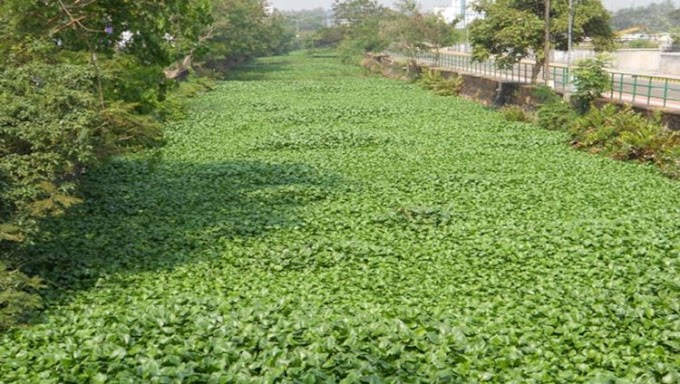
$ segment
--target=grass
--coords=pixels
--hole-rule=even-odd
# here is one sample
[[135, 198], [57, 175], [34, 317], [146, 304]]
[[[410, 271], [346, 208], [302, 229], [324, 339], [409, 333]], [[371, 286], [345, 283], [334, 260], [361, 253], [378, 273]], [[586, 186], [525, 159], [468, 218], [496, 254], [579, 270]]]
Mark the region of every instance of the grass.
[[260, 60], [193, 101], [188, 119], [167, 127], [167, 146], [144, 155], [119, 158], [88, 175], [83, 192], [87, 202], [62, 217], [43, 224], [43, 238], [25, 250], [32, 271], [45, 277], [56, 289], [42, 318], [32, 325], [0, 335], [0, 383], [130, 382], [189, 383], [347, 382], [497, 382], [677, 382], [680, 359], [680, 185], [649, 167], [615, 161], [569, 149], [565, 133], [540, 130], [528, 124], [506, 122], [499, 113], [459, 98], [441, 98], [412, 84], [361, 75], [361, 69], [339, 65], [336, 59], [297, 55]]

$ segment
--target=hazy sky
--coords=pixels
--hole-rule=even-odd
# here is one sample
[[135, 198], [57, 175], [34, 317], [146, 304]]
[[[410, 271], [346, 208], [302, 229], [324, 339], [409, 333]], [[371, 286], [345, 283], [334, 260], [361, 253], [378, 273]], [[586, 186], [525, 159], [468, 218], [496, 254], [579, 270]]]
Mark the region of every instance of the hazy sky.
[[[276, 8], [284, 10], [301, 9], [310, 9], [320, 7], [326, 8], [330, 7], [334, 0], [269, 0], [270, 3]], [[632, 6], [637, 6], [646, 5], [655, 2], [654, 0], [603, 0], [604, 5], [611, 10]], [[437, 6], [447, 6], [451, 2], [446, 0], [421, 0], [422, 6], [426, 9], [430, 9]], [[385, 5], [390, 5], [395, 1], [391, 0], [378, 0]], [[675, 0], [676, 5], [680, 4], [680, 0]]]

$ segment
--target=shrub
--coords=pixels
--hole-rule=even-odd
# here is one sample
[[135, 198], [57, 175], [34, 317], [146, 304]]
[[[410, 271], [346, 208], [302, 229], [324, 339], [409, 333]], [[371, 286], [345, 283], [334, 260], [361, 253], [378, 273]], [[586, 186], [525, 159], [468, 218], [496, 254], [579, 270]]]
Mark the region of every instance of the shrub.
[[[92, 90], [93, 74], [87, 67], [76, 65], [59, 65], [51, 66], [39, 64], [5, 70], [0, 81], [0, 151], [4, 159], [0, 163], [0, 174], [5, 184], [0, 193], [1, 207], [0, 222], [9, 226], [22, 222], [20, 230], [13, 236], [15, 241], [23, 239], [21, 232], [31, 231], [29, 218], [58, 212], [72, 203], [74, 189], [73, 178], [80, 174], [86, 165], [93, 163], [104, 144], [114, 140], [108, 133], [105, 122], [97, 112], [98, 102]], [[13, 240], [4, 236], [4, 240]]]
[[657, 42], [650, 40], [641, 39], [637, 39], [626, 43], [624, 46], [625, 48], [636, 49], [646, 49], [657, 48], [659, 44]]
[[548, 86], [544, 85], [537, 85], [534, 89], [533, 94], [534, 98], [538, 101], [538, 103], [542, 105], [546, 104], [555, 103], [562, 101], [562, 99], [560, 95], [556, 93], [554, 89]]
[[500, 111], [503, 116], [507, 121], [516, 122], [531, 122], [535, 121], [535, 116], [529, 111], [519, 106], [515, 105], [508, 105], [503, 107]]
[[601, 109], [593, 108], [585, 115], [577, 119], [571, 130], [574, 145], [580, 148], [587, 148], [594, 152], [601, 152], [617, 159], [630, 160], [657, 164], [667, 172], [675, 172], [678, 166], [680, 143], [680, 134], [669, 130], [663, 125], [659, 113], [650, 119], [636, 112], [629, 106], [621, 110], [613, 105], [607, 105]]
[[345, 39], [347, 30], [343, 28], [324, 27], [317, 30], [312, 34], [305, 37], [303, 43], [305, 48], [311, 51], [321, 48], [335, 48]]
[[380, 64], [381, 63], [378, 63], [374, 57], [370, 56], [365, 56], [363, 60], [361, 61], [361, 65], [366, 71], [366, 73], [373, 74], [379, 74], [382, 72], [382, 68]]
[[6, 329], [14, 325], [32, 310], [36, 309], [41, 307], [41, 298], [35, 291], [43, 287], [40, 279], [34, 277], [30, 278], [19, 271], [7, 269], [5, 265], [0, 261], [0, 330]]
[[444, 77], [441, 71], [433, 69], [427, 69], [422, 74], [420, 85], [427, 89], [433, 90], [436, 94], [444, 96], [452, 96], [459, 95], [462, 87], [462, 79], [458, 74], [453, 74], [448, 77]]
[[[74, 64], [44, 64], [35, 62], [17, 67], [7, 66], [0, 74], [0, 191], [0, 259], [9, 261], [8, 255], [17, 243], [30, 241], [37, 232], [40, 219], [61, 214], [80, 201], [77, 191], [77, 180], [81, 174], [94, 167], [105, 157], [132, 148], [159, 143], [162, 136], [159, 123], [150, 115], [139, 114], [140, 103], [112, 100], [103, 105], [96, 92], [96, 75], [91, 66]], [[23, 287], [35, 287], [38, 281], [15, 272], [7, 272], [4, 264], [0, 269], [0, 284], [3, 288], [0, 304], [0, 326], [8, 326], [19, 320], [24, 310], [36, 307], [34, 297], [24, 291]]]
[[550, 130], [559, 130], [564, 131], [569, 130], [577, 116], [576, 113], [570, 105], [562, 101], [553, 102], [544, 104], [538, 109], [537, 116], [537, 122], [540, 127]]
[[595, 58], [583, 60], [578, 65], [574, 72], [575, 75], [574, 82], [576, 89], [575, 97], [580, 110], [583, 114], [589, 109], [592, 102], [602, 96], [602, 93], [610, 89], [610, 74], [605, 71], [605, 67], [608, 62], [608, 58], [601, 55]]
[[676, 31], [676, 32], [671, 34], [671, 38], [672, 42], [669, 48], [668, 49], [669, 52], [680, 52], [680, 31]]

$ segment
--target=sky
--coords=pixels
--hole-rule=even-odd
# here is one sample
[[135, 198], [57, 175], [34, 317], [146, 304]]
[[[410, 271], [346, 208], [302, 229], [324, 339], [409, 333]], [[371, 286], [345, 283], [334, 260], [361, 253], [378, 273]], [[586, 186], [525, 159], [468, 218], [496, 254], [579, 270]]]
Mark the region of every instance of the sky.
[[[283, 10], [306, 9], [319, 8], [317, 7], [328, 8], [332, 5], [333, 1], [334, 0], [268, 0], [275, 8]], [[602, 0], [603, 3], [608, 9], [613, 10], [633, 6], [643, 6], [655, 2], [655, 0]], [[420, 0], [423, 8], [428, 9], [449, 5], [451, 1], [443, 0]], [[390, 6], [395, 1], [389, 0], [378, 0], [383, 4]], [[676, 5], [680, 5], [680, 0], [675, 0]]]

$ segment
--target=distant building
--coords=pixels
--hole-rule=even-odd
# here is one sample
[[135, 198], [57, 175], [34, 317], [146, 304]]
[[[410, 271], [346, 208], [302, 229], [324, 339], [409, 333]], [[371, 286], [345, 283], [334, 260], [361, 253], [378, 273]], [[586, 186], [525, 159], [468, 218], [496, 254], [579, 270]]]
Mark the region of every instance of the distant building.
[[434, 13], [439, 15], [444, 18], [445, 21], [449, 23], [458, 20], [456, 27], [459, 28], [467, 28], [472, 21], [483, 17], [483, 15], [473, 10], [472, 6], [476, 0], [452, 0], [450, 7], [444, 7], [434, 8]]

